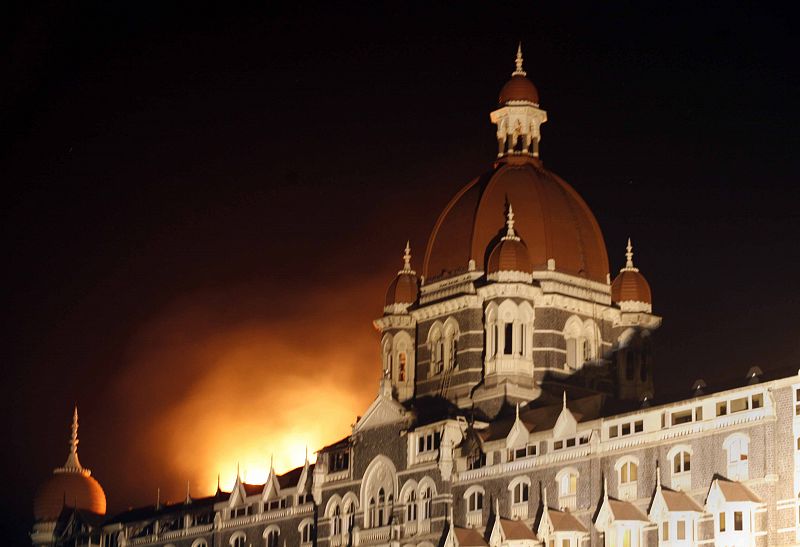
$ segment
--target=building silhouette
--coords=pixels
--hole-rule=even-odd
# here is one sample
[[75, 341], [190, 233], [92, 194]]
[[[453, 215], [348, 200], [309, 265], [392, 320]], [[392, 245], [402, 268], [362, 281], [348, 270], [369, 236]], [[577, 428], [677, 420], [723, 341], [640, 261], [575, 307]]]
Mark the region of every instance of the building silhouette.
[[377, 396], [344, 439], [318, 450], [316, 461], [279, 476], [272, 469], [266, 484], [246, 484], [238, 477], [232, 491], [182, 501], [106, 515], [104, 491], [77, 459], [77, 409], [74, 417], [69, 457], [36, 494], [33, 545], [170, 546], [174, 547], [249, 546], [404, 546], [580, 547], [588, 545], [735, 546], [797, 545], [800, 541], [800, 376], [798, 371], [743, 371], [736, 386], [698, 381], [679, 394], [657, 393], [653, 378], [652, 345], [662, 318], [654, 314], [651, 287], [635, 264], [631, 240], [627, 242], [624, 267], [612, 279], [604, 238], [591, 209], [569, 184], [543, 166], [538, 153], [546, 116], [518, 49], [515, 70], [501, 91], [490, 121], [496, 126], [497, 156], [488, 171], [472, 180], [447, 204], [431, 232], [419, 275], [407, 245], [402, 266], [387, 291], [383, 315], [373, 323], [381, 335], [380, 352], [383, 374]]

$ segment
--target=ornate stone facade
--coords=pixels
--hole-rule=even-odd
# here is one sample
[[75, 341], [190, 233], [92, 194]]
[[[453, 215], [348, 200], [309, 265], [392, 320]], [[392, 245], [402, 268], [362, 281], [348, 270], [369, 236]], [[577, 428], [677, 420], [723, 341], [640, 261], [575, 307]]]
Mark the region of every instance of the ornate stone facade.
[[135, 509], [109, 518], [66, 506], [58, 518], [38, 522], [33, 544], [201, 547], [378, 545], [383, 546], [608, 546], [793, 545], [800, 543], [800, 375], [795, 371], [749, 371], [738, 385], [695, 385], [677, 397], [661, 396], [654, 388], [651, 345], [661, 319], [653, 314], [650, 287], [634, 264], [629, 241], [626, 265], [612, 285], [604, 242], [591, 212], [571, 186], [543, 168], [539, 159], [540, 126], [547, 120], [534, 86], [526, 79], [520, 51], [515, 70], [491, 119], [498, 125], [498, 157], [492, 169], [460, 192], [438, 220], [426, 252], [424, 278], [413, 271], [410, 248], [388, 292], [383, 316], [377, 319], [383, 375], [377, 397], [345, 438], [318, 451], [316, 461], [279, 476], [272, 472], [263, 486], [237, 482], [232, 491], [172, 505]]

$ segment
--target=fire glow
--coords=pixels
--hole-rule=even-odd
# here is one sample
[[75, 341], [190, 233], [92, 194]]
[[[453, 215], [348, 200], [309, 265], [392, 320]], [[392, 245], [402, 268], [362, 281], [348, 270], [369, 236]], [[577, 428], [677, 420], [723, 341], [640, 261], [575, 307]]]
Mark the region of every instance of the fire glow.
[[[128, 438], [141, 438], [119, 457], [130, 459], [119, 463], [127, 469], [138, 469], [138, 477], [146, 477], [148, 484], [129, 475], [111, 488], [137, 493], [136, 497], [147, 500], [147, 493], [160, 486], [164, 499], [180, 500], [184, 493], [189, 479], [193, 496], [209, 495], [217, 489], [217, 480], [224, 491], [233, 486], [238, 468], [243, 481], [254, 484], [266, 482], [271, 462], [279, 474], [303, 464], [307, 455], [312, 463], [318, 449], [347, 435], [355, 420], [375, 395], [380, 372], [376, 336], [368, 318], [352, 314], [353, 304], [367, 293], [362, 286], [336, 290], [336, 296], [308, 295], [314, 305], [295, 310], [296, 316], [273, 318], [259, 310], [260, 304], [238, 307], [230, 303], [247, 301], [247, 293], [195, 297], [159, 314], [134, 340], [128, 365], [115, 392], [126, 400], [116, 408], [125, 413], [120, 426]], [[324, 318], [341, 315], [341, 305], [352, 309], [344, 321], [331, 321]], [[363, 306], [365, 315], [375, 311], [374, 303]]]

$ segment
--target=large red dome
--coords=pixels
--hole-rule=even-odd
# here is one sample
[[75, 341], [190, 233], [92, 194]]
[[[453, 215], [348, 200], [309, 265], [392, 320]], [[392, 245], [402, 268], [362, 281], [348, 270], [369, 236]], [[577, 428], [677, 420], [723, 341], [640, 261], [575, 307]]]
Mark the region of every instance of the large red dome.
[[106, 514], [106, 497], [101, 485], [85, 471], [59, 471], [55, 472], [39, 489], [34, 499], [34, 515], [37, 521], [57, 519], [65, 506], [72, 507], [100, 515]]
[[601, 230], [593, 214], [586, 203], [568, 183], [553, 173], [543, 168], [539, 160], [528, 158], [514, 158], [506, 162], [501, 162], [491, 171], [472, 181], [453, 198], [437, 220], [429, 240], [424, 263], [424, 274], [428, 279], [466, 270], [470, 259], [475, 260], [477, 269], [485, 269], [488, 254], [505, 232], [504, 216], [507, 202], [513, 204], [516, 222], [515, 231], [525, 241], [533, 270], [546, 270], [548, 259], [554, 259], [556, 271], [586, 278], [606, 284], [609, 270], [607, 253]]

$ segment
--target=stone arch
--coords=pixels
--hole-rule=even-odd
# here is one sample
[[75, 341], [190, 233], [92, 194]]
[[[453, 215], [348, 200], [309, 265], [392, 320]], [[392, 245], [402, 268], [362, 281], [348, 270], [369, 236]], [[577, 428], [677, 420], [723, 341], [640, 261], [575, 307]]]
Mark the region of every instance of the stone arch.
[[381, 491], [385, 494], [384, 502], [389, 508], [397, 497], [398, 489], [398, 480], [395, 466], [391, 460], [384, 455], [377, 455], [367, 467], [361, 483], [360, 499], [361, 505], [364, 509], [364, 524], [365, 528], [371, 527], [375, 515], [370, 515], [371, 509], [378, 504], [378, 496]]

